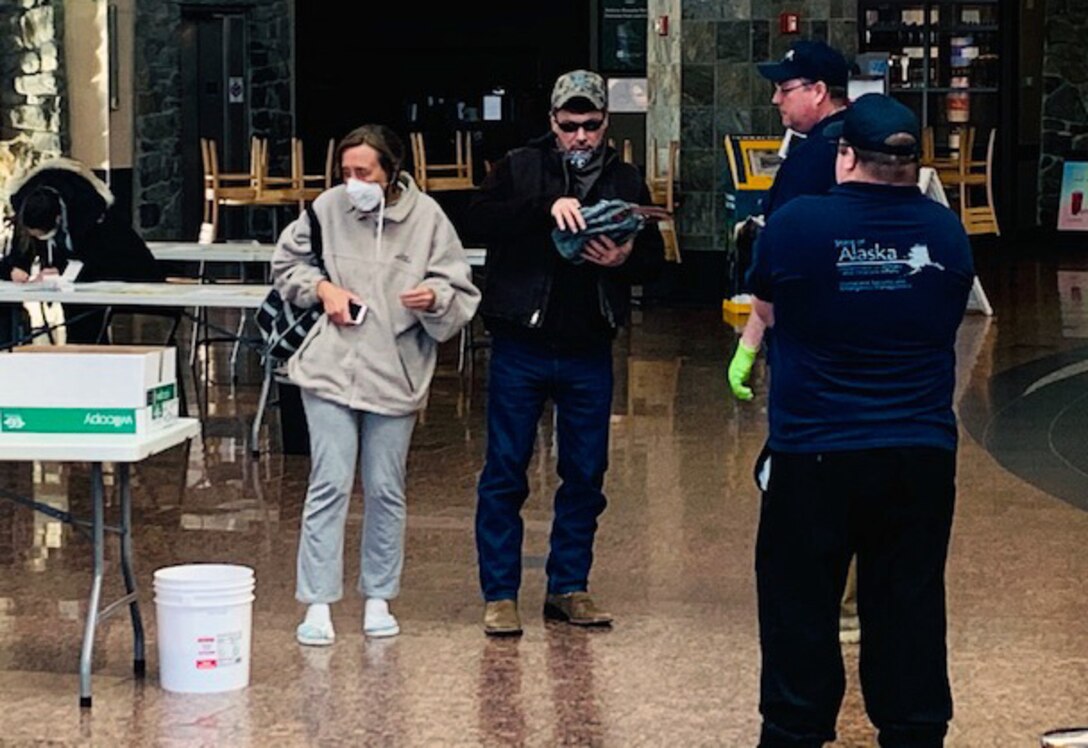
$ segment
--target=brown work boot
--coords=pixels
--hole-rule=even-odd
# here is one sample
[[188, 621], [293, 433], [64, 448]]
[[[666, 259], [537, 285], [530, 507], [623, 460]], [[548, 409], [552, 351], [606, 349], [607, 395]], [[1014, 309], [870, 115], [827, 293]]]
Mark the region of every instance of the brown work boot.
[[523, 634], [516, 602], [510, 599], [491, 601], [486, 602], [484, 614], [484, 631], [487, 636], [519, 636]]
[[610, 626], [613, 619], [609, 613], [598, 608], [589, 594], [585, 590], [562, 594], [547, 594], [543, 612], [546, 619], [566, 622], [573, 625], [597, 627]]

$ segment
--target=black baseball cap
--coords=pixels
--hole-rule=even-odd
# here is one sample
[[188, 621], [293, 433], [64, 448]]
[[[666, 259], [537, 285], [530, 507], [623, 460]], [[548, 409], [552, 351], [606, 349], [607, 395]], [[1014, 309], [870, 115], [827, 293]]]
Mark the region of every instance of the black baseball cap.
[[[856, 148], [888, 154], [910, 156], [917, 155], [920, 143], [920, 124], [913, 111], [892, 97], [883, 94], [871, 93], [860, 97], [849, 106], [842, 120], [828, 124], [823, 131], [828, 138], [835, 139], [840, 138]], [[909, 134], [913, 139], [913, 143], [892, 145], [888, 142], [894, 135]]]
[[805, 79], [813, 82], [822, 81], [828, 85], [846, 88], [849, 75], [849, 66], [843, 55], [822, 41], [814, 40], [799, 40], [794, 42], [781, 61], [759, 63], [757, 67], [763, 77], [775, 83], [779, 83], [794, 79]]

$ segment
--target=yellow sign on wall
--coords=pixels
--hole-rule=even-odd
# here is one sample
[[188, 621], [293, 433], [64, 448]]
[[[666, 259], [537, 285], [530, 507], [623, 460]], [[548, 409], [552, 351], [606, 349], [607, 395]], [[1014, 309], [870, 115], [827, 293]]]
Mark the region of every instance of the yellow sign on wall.
[[780, 138], [771, 136], [727, 135], [723, 141], [735, 190], [769, 190], [782, 160], [778, 154], [782, 142]]

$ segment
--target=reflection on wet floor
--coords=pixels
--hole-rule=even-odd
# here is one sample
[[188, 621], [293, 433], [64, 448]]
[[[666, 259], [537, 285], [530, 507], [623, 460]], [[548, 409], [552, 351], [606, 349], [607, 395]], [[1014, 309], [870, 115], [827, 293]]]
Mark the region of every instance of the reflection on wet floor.
[[[525, 578], [520, 603], [527, 633], [520, 641], [493, 641], [482, 636], [472, 530], [476, 480], [484, 449], [484, 365], [469, 380], [456, 375], [456, 351], [445, 349], [426, 416], [416, 431], [410, 458], [408, 545], [402, 596], [393, 604], [404, 633], [393, 640], [367, 641], [361, 635], [361, 601], [352, 593], [334, 608], [338, 642], [328, 650], [300, 649], [293, 634], [303, 608], [293, 599], [298, 522], [309, 465], [306, 456], [282, 454], [279, 414], [271, 411], [256, 459], [246, 449], [247, 420], [255, 405], [259, 370], [245, 359], [233, 380], [226, 349], [211, 353], [210, 404], [204, 437], [139, 464], [133, 471], [136, 562], [149, 634], [149, 678], [142, 684], [131, 677], [131, 630], [122, 616], [108, 622], [95, 644], [94, 709], [81, 715], [76, 701], [79, 645], [90, 574], [89, 543], [72, 528], [5, 501], [0, 507], [0, 743], [207, 745], [751, 745], [756, 737], [759, 653], [755, 621], [753, 546], [759, 499], [750, 472], [765, 435], [766, 371], [756, 371], [756, 401], [742, 405], [727, 397], [724, 368], [736, 334], [715, 311], [649, 308], [617, 343], [607, 510], [602, 520], [591, 587], [618, 619], [613, 631], [589, 632], [542, 622], [551, 497], [556, 488], [554, 432], [549, 414], [541, 420], [526, 509]], [[1034, 745], [1046, 729], [1088, 721], [1088, 614], [1086, 600], [1088, 516], [1071, 492], [1084, 496], [1085, 370], [1073, 368], [1088, 360], [1084, 261], [1056, 258], [1031, 262], [1014, 256], [979, 256], [980, 272], [997, 317], [968, 316], [959, 336], [960, 494], [949, 569], [950, 663], [956, 707], [949, 746]], [[161, 566], [197, 561], [240, 562], [256, 569], [251, 687], [236, 693], [201, 696], [171, 695], [158, 688], [151, 573]], [[66, 511], [87, 512], [87, 465], [0, 464], [1, 484]], [[845, 651], [850, 681], [839, 726], [840, 747], [874, 743], [856, 680], [857, 650]], [[349, 588], [358, 569], [361, 504], [351, 510], [346, 558]], [[1052, 482], [1045, 454], [1072, 467]], [[112, 473], [107, 473], [109, 506], [116, 509]]]

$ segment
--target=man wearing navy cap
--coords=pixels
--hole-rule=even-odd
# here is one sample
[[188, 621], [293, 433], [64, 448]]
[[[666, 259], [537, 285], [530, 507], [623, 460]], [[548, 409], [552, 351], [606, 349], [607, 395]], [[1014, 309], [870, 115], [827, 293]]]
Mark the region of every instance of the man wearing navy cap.
[[757, 67], [761, 75], [775, 85], [771, 101], [778, 108], [783, 126], [808, 137], [792, 149], [780, 168], [763, 207], [765, 218], [769, 218], [777, 209], [798, 195], [827, 193], [834, 185], [835, 151], [821, 135], [828, 125], [841, 119], [848, 102], [847, 93], [849, 66], [843, 55], [823, 42], [815, 40], [801, 40], [794, 43], [781, 61], [760, 63]]
[[[765, 202], [763, 217], [753, 222], [760, 226], [780, 207], [798, 195], [826, 195], [835, 185], [836, 144], [823, 134], [827, 127], [842, 120], [848, 102], [847, 93], [849, 66], [842, 54], [819, 40], [799, 40], [793, 44], [780, 61], [759, 63], [759, 73], [774, 84], [772, 102], [777, 106], [783, 126], [808, 136], [794, 146], [780, 167]], [[728, 380], [732, 393], [740, 400], [751, 400], [754, 395], [747, 383], [765, 333], [764, 324], [755, 314], [748, 319], [728, 369]], [[841, 624], [843, 642], [857, 642], [857, 619], [852, 575], [843, 604]], [[748, 229], [753, 234], [758, 230], [749, 222]]]
[[774, 213], [762, 233], [748, 277], [755, 312], [775, 333], [770, 352], [769, 439], [755, 471], [763, 495], [756, 556], [762, 660], [760, 711], [763, 717], [760, 746], [819, 746], [832, 740], [845, 685], [837, 628], [839, 605], [851, 556], [857, 555], [859, 612], [862, 630], [860, 675], [866, 710], [879, 732], [880, 746], [941, 746], [953, 708], [947, 672], [944, 572], [954, 506], [957, 427], [953, 411], [954, 343], [974, 274], [968, 239], [955, 213], [923, 196], [916, 186], [920, 132], [915, 114], [890, 97], [872, 93], [857, 100], [841, 120], [823, 131], [836, 140], [838, 185], [825, 196], [800, 196]]
[[[836, 147], [822, 133], [827, 126], [842, 119], [847, 103], [848, 64], [842, 54], [820, 40], [799, 40], [793, 44], [781, 61], [759, 63], [759, 73], [775, 85], [771, 102], [777, 107], [784, 126], [807, 137], [791, 149], [779, 169], [763, 206], [763, 221], [796, 196], [826, 194], [835, 184]], [[754, 315], [749, 318], [729, 367], [728, 380], [734, 396], [741, 400], [751, 400], [754, 395], [747, 382], [764, 334], [763, 324]]]

